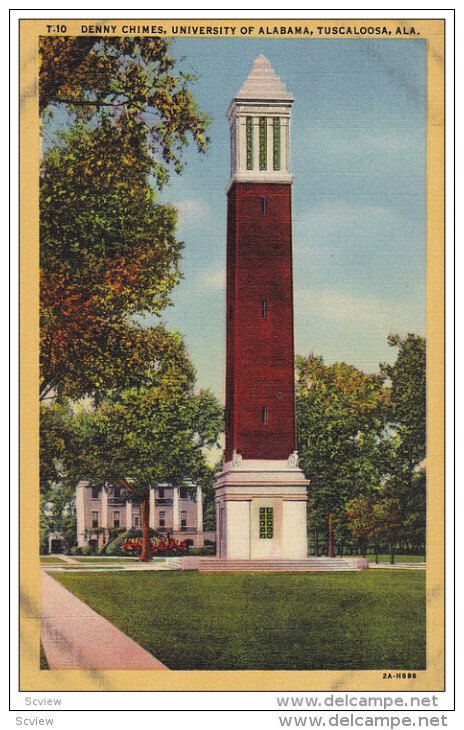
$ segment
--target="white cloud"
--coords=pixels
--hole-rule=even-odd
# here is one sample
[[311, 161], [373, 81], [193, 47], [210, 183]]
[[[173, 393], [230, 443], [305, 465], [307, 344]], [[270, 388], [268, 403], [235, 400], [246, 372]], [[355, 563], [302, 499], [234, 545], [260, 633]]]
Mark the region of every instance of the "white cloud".
[[226, 274], [225, 270], [219, 270], [211, 272], [206, 272], [201, 280], [201, 288], [209, 293], [214, 292], [225, 291], [226, 285]]
[[210, 217], [210, 207], [208, 203], [202, 200], [188, 199], [184, 199], [174, 204], [178, 211], [181, 224], [187, 224], [190, 226], [201, 226], [208, 222]]
[[295, 292], [296, 311], [309, 313], [304, 315], [310, 325], [312, 318], [318, 317], [333, 322], [354, 326], [358, 329], [364, 329], [374, 327], [376, 331], [386, 332], [397, 331], [402, 332], [406, 331], [423, 332], [424, 313], [420, 304], [407, 303], [368, 296], [364, 297], [337, 291], [313, 291], [309, 289], [300, 289]]

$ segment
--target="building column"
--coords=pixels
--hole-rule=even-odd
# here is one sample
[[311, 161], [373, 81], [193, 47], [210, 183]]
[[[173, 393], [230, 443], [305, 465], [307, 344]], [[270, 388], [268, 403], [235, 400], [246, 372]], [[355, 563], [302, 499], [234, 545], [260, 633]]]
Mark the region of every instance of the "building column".
[[86, 481], [81, 481], [77, 484], [76, 491], [76, 510], [77, 532], [77, 539], [78, 547], [82, 547], [86, 544], [85, 535], [85, 490], [90, 484]]
[[108, 492], [106, 486], [102, 488], [101, 495], [101, 527], [108, 528]]
[[253, 122], [253, 170], [259, 172], [260, 168], [259, 163], [259, 155], [260, 151], [259, 136], [259, 116], [252, 116]]
[[149, 526], [151, 529], [155, 529], [155, 488], [151, 487], [150, 489], [149, 506]]
[[201, 486], [197, 485], [196, 490], [196, 511], [197, 523], [196, 525], [197, 533], [203, 532], [203, 509], [202, 494], [202, 490]]
[[132, 524], [132, 501], [128, 500], [126, 503], [126, 529], [131, 529], [133, 525]]
[[103, 486], [101, 493], [101, 527], [105, 529], [101, 537], [97, 535], [98, 542], [100, 549], [105, 544], [108, 533], [109, 528], [108, 519], [108, 490], [106, 486]]
[[179, 492], [179, 488], [175, 485], [173, 488], [173, 532], [180, 531], [180, 509]]
[[281, 171], [288, 171], [289, 167], [289, 129], [290, 119], [283, 117], [281, 120]]

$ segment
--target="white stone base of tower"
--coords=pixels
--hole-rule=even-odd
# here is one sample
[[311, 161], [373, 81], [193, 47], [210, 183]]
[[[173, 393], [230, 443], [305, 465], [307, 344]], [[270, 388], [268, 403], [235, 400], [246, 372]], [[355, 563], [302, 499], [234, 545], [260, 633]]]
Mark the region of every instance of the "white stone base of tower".
[[217, 555], [221, 560], [301, 560], [307, 558], [307, 530], [306, 509], [308, 481], [299, 467], [296, 454], [292, 454], [288, 460], [244, 460], [237, 454], [232, 461], [226, 462], [216, 482]]

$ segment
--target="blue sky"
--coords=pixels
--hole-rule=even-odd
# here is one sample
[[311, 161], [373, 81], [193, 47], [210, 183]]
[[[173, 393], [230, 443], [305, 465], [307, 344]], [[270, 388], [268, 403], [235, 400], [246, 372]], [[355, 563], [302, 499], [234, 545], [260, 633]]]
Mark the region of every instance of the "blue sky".
[[225, 363], [225, 314], [226, 188], [229, 177], [229, 130], [225, 111], [250, 70], [253, 59], [261, 53], [268, 57], [274, 69], [294, 95], [291, 136], [291, 170], [294, 174], [293, 215], [295, 319], [295, 350], [302, 355], [311, 352], [322, 355], [327, 363], [343, 360], [366, 371], [376, 371], [380, 361], [393, 361], [396, 352], [385, 341], [390, 332], [425, 334], [425, 43], [421, 40], [268, 40], [264, 39], [174, 39], [172, 49], [182, 69], [195, 72], [199, 78], [194, 91], [200, 107], [212, 117], [209, 152], [204, 156], [188, 151], [184, 173], [174, 177], [158, 198], [179, 207], [179, 236], [185, 243], [183, 266], [184, 279], [173, 294], [173, 306], [162, 315], [166, 325], [183, 333], [198, 374], [198, 385], [210, 388], [223, 400]]

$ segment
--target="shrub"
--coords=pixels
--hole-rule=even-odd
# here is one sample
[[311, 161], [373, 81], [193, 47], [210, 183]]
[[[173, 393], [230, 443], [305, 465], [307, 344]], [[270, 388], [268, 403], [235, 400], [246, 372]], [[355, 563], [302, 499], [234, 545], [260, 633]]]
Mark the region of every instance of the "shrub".
[[[187, 555], [187, 545], [183, 542], [179, 542], [171, 538], [151, 538], [151, 556], [170, 556]], [[123, 555], [128, 555], [137, 556], [141, 554], [142, 541], [140, 537], [128, 537], [121, 545], [121, 551]]]
[[83, 545], [77, 549], [77, 554], [84, 556], [87, 556], [92, 554], [93, 552], [90, 547], [89, 545]]
[[125, 530], [105, 546], [102, 552], [107, 555], [119, 555], [121, 552], [121, 546], [125, 540], [129, 537], [129, 531]]
[[110, 542], [115, 539], [120, 535], [126, 532], [126, 528], [122, 527], [114, 527], [109, 530], [109, 538], [110, 538], [109, 542]]
[[189, 547], [188, 554], [194, 556], [208, 556], [215, 555], [216, 551], [214, 546], [206, 546], [201, 547]]

